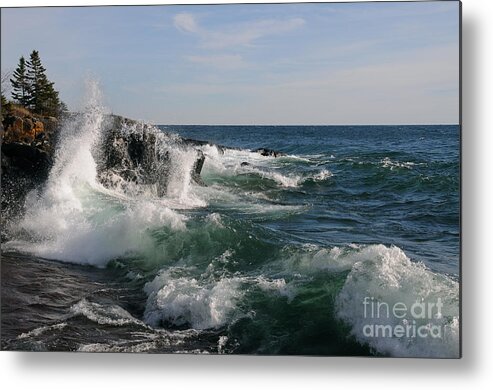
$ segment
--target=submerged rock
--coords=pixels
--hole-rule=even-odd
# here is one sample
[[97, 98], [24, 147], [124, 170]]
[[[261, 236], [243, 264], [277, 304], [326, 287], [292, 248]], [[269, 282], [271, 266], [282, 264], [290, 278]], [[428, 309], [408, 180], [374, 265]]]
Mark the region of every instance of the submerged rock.
[[263, 156], [277, 157], [286, 155], [285, 154], [285, 153], [277, 151], [271, 149], [263, 148], [259, 148], [252, 151], [260, 154]]

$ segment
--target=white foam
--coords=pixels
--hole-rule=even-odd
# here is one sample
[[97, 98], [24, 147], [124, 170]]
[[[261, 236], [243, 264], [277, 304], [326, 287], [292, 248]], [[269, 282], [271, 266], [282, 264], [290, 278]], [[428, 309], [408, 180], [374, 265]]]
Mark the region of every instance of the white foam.
[[285, 279], [281, 278], [277, 279], [268, 279], [263, 276], [259, 277], [253, 279], [257, 284], [261, 290], [268, 292], [273, 292], [287, 298], [288, 302], [291, 302], [295, 297], [297, 293], [294, 287], [286, 283]]
[[324, 181], [333, 176], [333, 175], [329, 170], [323, 169], [312, 177], [313, 180], [319, 182]]
[[[380, 245], [372, 245], [357, 251], [355, 255], [350, 255], [354, 263], [344, 285], [337, 298], [336, 303], [338, 317], [350, 325], [352, 334], [361, 344], [366, 344], [379, 353], [402, 357], [459, 357], [459, 312], [458, 283], [443, 275], [434, 273], [421, 263], [412, 262], [400, 248]], [[363, 300], [372, 298], [376, 302], [383, 302], [391, 308], [397, 303], [406, 305], [407, 309], [417, 302], [429, 305], [440, 301], [444, 304], [439, 316], [437, 311], [431, 316], [418, 319], [411, 315], [401, 318], [385, 312], [377, 318], [371, 315], [369, 309], [365, 314]], [[369, 337], [368, 330], [375, 326], [389, 326], [393, 329], [399, 325], [404, 326], [409, 325], [422, 326], [426, 328], [437, 327], [441, 329], [440, 337], [433, 337], [429, 334], [425, 337], [413, 337], [412, 332], [402, 337]]]
[[111, 341], [107, 343], [97, 343], [83, 344], [79, 346], [78, 351], [83, 352], [124, 352], [139, 353], [155, 351], [174, 350], [183, 346], [187, 339], [198, 336], [199, 332], [194, 330], [176, 330], [171, 332], [161, 329], [149, 329], [144, 332], [134, 331], [129, 334], [130, 340], [125, 340]]
[[283, 265], [288, 268], [293, 272], [302, 272], [308, 274], [320, 272], [320, 271], [339, 272], [350, 270], [354, 264], [370, 257], [374, 255], [372, 247], [367, 247], [362, 250], [355, 251], [353, 247], [342, 247], [322, 248], [313, 244], [305, 244], [302, 251], [296, 251], [283, 259]]
[[[395, 246], [389, 247], [382, 245], [369, 245], [365, 246], [352, 244], [345, 247], [322, 248], [313, 244], [305, 244], [302, 251], [291, 251], [282, 260], [281, 266], [288, 269], [289, 274], [304, 278], [323, 272], [334, 273], [348, 273], [345, 283], [336, 299], [336, 315], [350, 326], [351, 333], [360, 343], [368, 345], [378, 353], [404, 357], [457, 357], [459, 353], [459, 314], [458, 283], [445, 275], [433, 272], [422, 263], [411, 261], [401, 249]], [[397, 303], [404, 303], [408, 309], [417, 301], [428, 305], [437, 304], [439, 298], [443, 305], [441, 315], [423, 319], [407, 318], [370, 318], [365, 315], [365, 296], [376, 302], [382, 302], [391, 308]], [[406, 337], [369, 337], [363, 333], [367, 324], [371, 326], [385, 326], [390, 325], [393, 330], [396, 325], [424, 326], [429, 328], [436, 325], [441, 327], [442, 338]]]
[[170, 168], [167, 186], [167, 196], [172, 199], [177, 199], [182, 203], [196, 207], [204, 207], [208, 204], [198, 197], [193, 195], [190, 190], [192, 184], [192, 180], [191, 176], [194, 165], [197, 158], [197, 152], [193, 149], [185, 149], [174, 148], [169, 151], [170, 155]]
[[94, 302], [90, 302], [85, 299], [82, 299], [71, 307], [71, 311], [73, 315], [82, 315], [91, 320], [101, 325], [107, 325], [120, 326], [130, 324], [134, 324], [142, 326], [146, 325], [137, 319], [121, 307], [116, 305], [102, 305]]
[[[244, 315], [238, 308], [238, 303], [251, 288], [257, 288], [269, 294], [273, 294], [284, 297], [290, 302], [296, 295], [295, 288], [286, 283], [284, 279], [270, 279], [264, 276], [214, 276], [213, 267], [209, 267], [202, 276], [198, 278], [182, 275], [187, 269], [179, 268], [172, 268], [161, 272], [153, 281], [146, 284], [144, 289], [148, 296], [144, 319], [146, 323], [154, 327], [159, 326], [163, 322], [179, 326], [187, 325], [195, 329], [202, 329], [219, 328]], [[234, 254], [232, 250], [227, 250], [215, 261], [224, 264], [228, 263]]]
[[[95, 156], [97, 156], [100, 138], [104, 125], [104, 109], [101, 104], [101, 95], [96, 83], [88, 83], [87, 110], [66, 123], [61, 130], [60, 145], [57, 149], [54, 165], [41, 194], [34, 191], [27, 196], [25, 206], [26, 211], [22, 220], [12, 228], [19, 238], [29, 236], [28, 240], [20, 239], [6, 243], [5, 248], [32, 253], [38, 256], [57, 260], [102, 266], [112, 259], [142, 251], [152, 245], [148, 232], [153, 229], [163, 227], [175, 230], [185, 230], [186, 217], [171, 209], [175, 205], [198, 202], [188, 196], [190, 172], [186, 173], [193, 161], [192, 155], [197, 151], [178, 153], [174, 165], [183, 166], [183, 170], [171, 170], [172, 185], [176, 190], [172, 197], [165, 199], [156, 199], [142, 192], [126, 192], [120, 187], [107, 189], [98, 182]], [[127, 132], [137, 131], [135, 125], [124, 125], [122, 131]]]
[[[201, 148], [207, 157], [203, 168], [205, 173], [219, 174], [230, 176], [248, 173], [259, 175], [260, 177], [272, 180], [284, 187], [295, 187], [299, 185], [302, 180], [302, 175], [289, 175], [276, 172], [276, 167], [272, 166], [273, 159], [271, 157], [263, 156], [258, 153], [245, 150], [225, 149], [222, 154], [215, 146], [206, 145]], [[246, 162], [249, 165], [241, 165]]]
[[404, 162], [394, 161], [387, 157], [386, 157], [381, 161], [382, 167], [386, 168], [390, 168], [390, 170], [393, 170], [397, 168], [410, 169], [412, 169], [416, 164], [413, 162]]
[[116, 352], [123, 353], [144, 353], [149, 352], [157, 348], [158, 344], [155, 342], [144, 342], [140, 343], [136, 343], [128, 345], [128, 343], [117, 343], [113, 344], [99, 343], [95, 343], [80, 345], [77, 351], [80, 352], [91, 352], [102, 353], [100, 352], [109, 353], [111, 352], [116, 353]]
[[173, 276], [169, 270], [160, 274], [151, 282], [147, 284], [144, 289], [148, 295], [148, 299], [144, 316], [145, 322], [153, 326], [157, 326], [164, 321], [179, 326], [188, 324], [197, 329], [217, 328], [227, 323], [242, 293], [239, 288], [241, 283], [241, 279], [235, 278], [223, 278], [216, 282], [200, 282], [194, 278], [184, 276], [180, 277]]
[[24, 339], [33, 337], [37, 337], [48, 331], [53, 330], [60, 330], [66, 327], [67, 323], [62, 322], [64, 323], [53, 324], [55, 325], [44, 326], [37, 328], [25, 333], [23, 333], [17, 336], [17, 339]]
[[222, 228], [224, 227], [221, 216], [219, 213], [211, 213], [206, 216], [206, 221], [213, 224], [214, 225]]
[[223, 354], [224, 352], [225, 347], [228, 341], [228, 336], [220, 336], [218, 340], [218, 345], [217, 350], [218, 354]]
[[37, 208], [30, 208], [19, 227], [35, 235], [37, 239], [35, 242], [25, 241], [12, 241], [6, 244], [7, 248], [33, 253], [41, 257], [83, 264], [103, 266], [109, 261], [115, 258], [144, 251], [153, 244], [148, 230], [163, 227], [167, 227], [176, 230], [185, 230], [186, 217], [155, 202], [144, 201], [134, 204], [112, 204], [117, 210], [112, 209], [111, 202], [102, 202], [98, 203], [93, 201], [90, 208], [74, 209], [56, 209], [56, 202], [49, 209]]

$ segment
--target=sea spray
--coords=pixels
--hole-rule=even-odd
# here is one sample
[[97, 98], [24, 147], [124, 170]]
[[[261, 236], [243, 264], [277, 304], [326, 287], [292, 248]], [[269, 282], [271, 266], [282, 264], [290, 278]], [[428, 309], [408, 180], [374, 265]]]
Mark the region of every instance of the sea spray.
[[75, 115], [72, 120], [67, 121], [60, 131], [60, 141], [55, 158], [55, 162], [45, 186], [39, 191], [34, 191], [27, 197], [24, 217], [15, 227], [14, 236], [23, 237], [7, 243], [6, 248], [32, 253], [42, 257], [72, 262], [102, 265], [115, 258], [137, 252], [152, 244], [152, 239], [146, 232], [154, 227], [167, 227], [173, 229], [184, 229], [186, 218], [166, 207], [162, 203], [144, 198], [133, 199], [104, 187], [97, 181], [97, 160], [101, 138], [103, 134], [105, 121], [105, 110], [101, 103], [101, 94], [96, 82], [88, 82], [87, 103], [83, 113]]
[[[142, 164], [131, 166], [128, 172], [114, 171], [115, 186], [102, 182], [100, 172], [107, 118], [102, 107], [95, 103], [62, 129], [62, 146], [49, 180], [39, 192], [29, 195], [28, 213], [18, 226], [16, 241], [2, 244], [2, 248], [31, 253], [21, 261], [20, 285], [25, 286], [24, 275], [36, 266], [62, 270], [46, 283], [48, 272], [33, 272], [33, 297], [24, 307], [47, 310], [50, 320], [28, 314], [21, 322], [37, 321], [36, 325], [23, 330], [24, 337], [11, 341], [16, 348], [65, 349], [89, 351], [216, 352], [235, 353], [424, 356], [455, 357], [458, 353], [458, 284], [453, 275], [457, 264], [457, 223], [454, 212], [455, 168], [449, 140], [454, 138], [453, 130], [427, 129], [438, 138], [424, 150], [408, 145], [421, 130], [413, 128], [407, 130], [328, 128], [292, 128], [287, 138], [279, 128], [218, 129], [226, 144], [244, 149], [229, 149], [205, 143], [185, 145], [180, 137], [134, 121], [126, 121], [117, 130], [144, 143], [143, 129], [156, 138], [151, 155], [164, 164], [155, 171], [164, 174], [166, 189], [160, 194]], [[444, 330], [444, 339], [370, 338], [364, 334], [364, 303], [366, 298], [392, 305], [398, 303], [443, 302], [442, 318], [415, 322], [419, 325], [442, 325]], [[190, 171], [200, 150], [206, 157], [201, 175], [206, 187], [194, 182]], [[268, 146], [285, 151], [289, 155], [277, 158], [249, 151], [258, 146]], [[395, 162], [415, 162], [411, 169], [391, 169], [383, 163], [387, 155]], [[39, 260], [38, 257], [95, 265], [102, 269]], [[65, 312], [52, 318], [52, 307], [45, 308], [45, 299], [54, 296], [51, 302]], [[209, 139], [209, 129], [200, 127], [192, 138]], [[75, 281], [85, 287], [81, 297], [71, 297]], [[403, 151], [390, 154], [388, 140]], [[394, 328], [402, 323], [391, 319], [383, 323]], [[86, 281], [104, 274], [93, 286]], [[396, 144], [393, 139], [403, 136], [405, 141]], [[227, 142], [237, 131], [242, 136]], [[436, 162], [420, 164], [425, 157]], [[71, 296], [69, 304], [58, 297]], [[65, 272], [76, 277], [58, 277]], [[385, 135], [383, 142], [372, 142]]]
[[352, 259], [354, 263], [342, 289], [337, 297], [337, 316], [351, 326], [351, 334], [360, 342], [368, 345], [378, 353], [393, 356], [422, 357], [459, 357], [459, 287], [457, 282], [445, 276], [431, 272], [424, 264], [412, 262], [400, 248], [394, 247], [389, 248], [382, 245], [372, 245], [342, 257]]

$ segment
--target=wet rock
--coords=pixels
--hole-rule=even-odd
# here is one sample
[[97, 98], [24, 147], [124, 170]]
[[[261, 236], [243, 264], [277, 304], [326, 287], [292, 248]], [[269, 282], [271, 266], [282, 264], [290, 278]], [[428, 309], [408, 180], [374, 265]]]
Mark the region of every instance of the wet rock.
[[263, 148], [259, 148], [252, 151], [260, 154], [263, 156], [277, 157], [286, 155], [282, 152], [276, 151], [271, 149]]
[[200, 147], [208, 145], [215, 146], [220, 154], [224, 154], [225, 149], [238, 149], [236, 148], [228, 148], [222, 145], [212, 143], [208, 141], [198, 140], [186, 138], [182, 138], [182, 142], [187, 145]]
[[[121, 117], [114, 116], [109, 118], [103, 138], [102, 149], [100, 153], [98, 169], [98, 177], [103, 185], [114, 186], [115, 182], [119, 186], [127, 186], [121, 180], [141, 185], [151, 185], [155, 187], [159, 197], [167, 193], [168, 180], [171, 167], [173, 163], [169, 151], [162, 148], [155, 129], [149, 125]], [[179, 137], [170, 137], [170, 144], [179, 149], [192, 149], [198, 154], [192, 169], [191, 176], [194, 181], [199, 184], [204, 184], [200, 176], [205, 159], [204, 153], [196, 147], [201, 145], [201, 141], [186, 140]]]
[[204, 183], [200, 175], [205, 161], [205, 157], [202, 151], [198, 149], [198, 155], [197, 159], [194, 164], [192, 174], [192, 178], [195, 182], [199, 184], [204, 185]]
[[48, 152], [37, 147], [21, 143], [3, 143], [1, 149], [1, 178], [2, 182], [1, 203], [1, 215], [3, 221], [11, 220], [13, 217], [18, 216], [23, 212], [24, 199], [28, 192], [43, 184], [47, 178], [52, 165], [52, 157]]
[[47, 152], [36, 147], [30, 145], [19, 143], [4, 143], [1, 148], [2, 152], [2, 174], [14, 169], [20, 169], [25, 171], [34, 178], [38, 178], [39, 180], [43, 180], [47, 177], [52, 164], [52, 158]]

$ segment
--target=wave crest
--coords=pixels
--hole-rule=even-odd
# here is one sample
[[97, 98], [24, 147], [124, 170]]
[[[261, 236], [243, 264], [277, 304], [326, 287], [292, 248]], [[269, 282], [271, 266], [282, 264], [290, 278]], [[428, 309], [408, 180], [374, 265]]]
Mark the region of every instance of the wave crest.
[[[354, 263], [336, 300], [337, 316], [351, 327], [351, 333], [361, 344], [366, 344], [379, 353], [402, 357], [459, 357], [459, 288], [458, 283], [444, 275], [434, 273], [423, 264], [412, 262], [400, 248], [381, 245], [373, 245], [365, 248], [357, 253]], [[409, 326], [430, 328], [435, 327], [441, 329], [440, 337], [413, 335], [413, 331], [401, 337], [373, 337], [367, 332], [377, 326], [385, 326], [395, 330], [397, 326]], [[442, 306], [440, 316], [437, 310], [428, 312], [424, 318], [419, 318], [407, 311], [405, 318], [399, 318], [393, 314], [392, 310], [395, 306], [411, 308], [416, 302], [429, 308], [441, 301]], [[365, 302], [384, 303], [381, 316], [365, 310]], [[389, 314], [385, 305], [391, 308]]]

